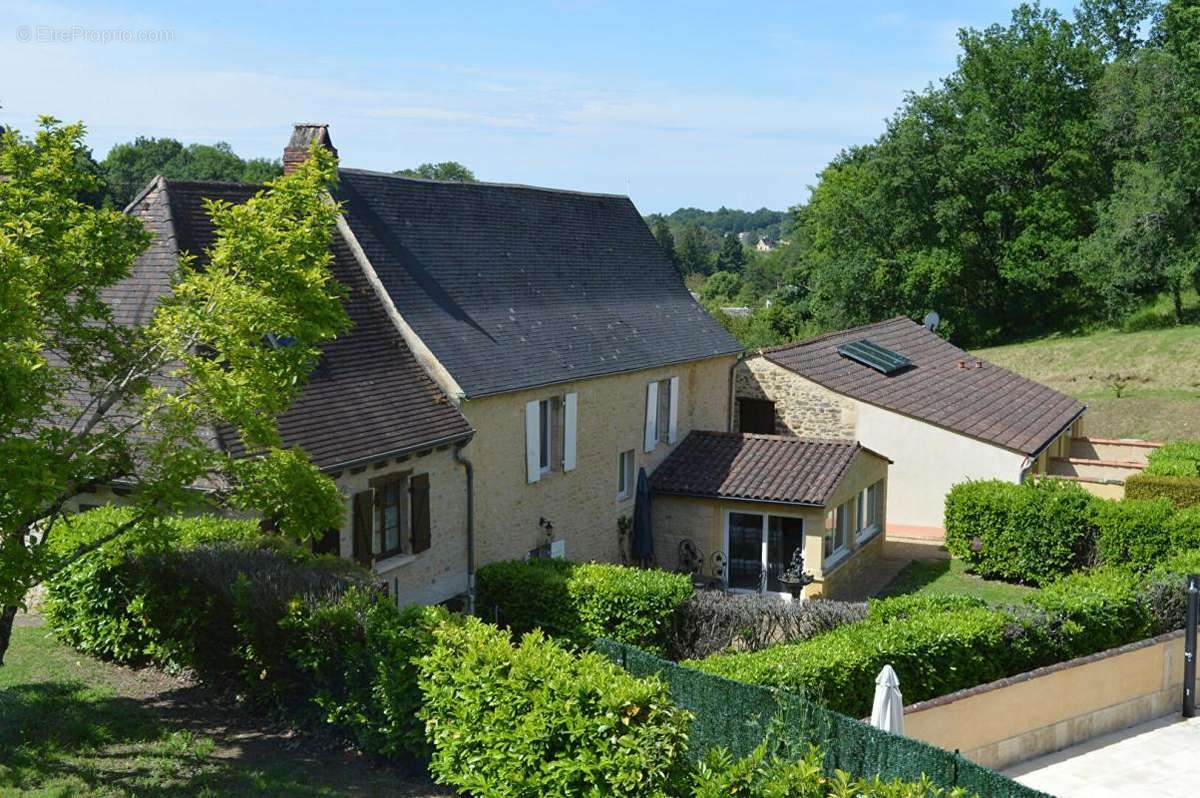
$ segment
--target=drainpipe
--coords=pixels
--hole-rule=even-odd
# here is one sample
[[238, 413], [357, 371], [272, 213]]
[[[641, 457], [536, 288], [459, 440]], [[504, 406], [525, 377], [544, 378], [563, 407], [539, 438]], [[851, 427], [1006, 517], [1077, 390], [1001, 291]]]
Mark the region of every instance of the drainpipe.
[[736, 401], [736, 372], [739, 365], [747, 358], [748, 354], [744, 349], [731, 366], [729, 374], [729, 396], [728, 419], [727, 431], [734, 432], [734, 425]]
[[467, 612], [471, 615], [475, 615], [475, 562], [474, 527], [474, 493], [473, 489], [474, 477], [473, 463], [463, 456], [463, 450], [470, 440], [457, 443], [454, 449], [454, 460], [464, 467], [466, 479], [467, 518], [466, 522], [467, 544]]

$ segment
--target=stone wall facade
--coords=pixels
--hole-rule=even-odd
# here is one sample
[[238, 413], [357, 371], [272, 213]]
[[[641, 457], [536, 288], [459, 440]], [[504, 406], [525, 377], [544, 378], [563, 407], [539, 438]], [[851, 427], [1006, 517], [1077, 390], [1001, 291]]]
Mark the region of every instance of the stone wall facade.
[[[743, 361], [737, 369], [735, 386], [736, 398], [763, 399], [775, 402], [775, 418], [776, 434], [809, 437], [854, 439], [855, 435], [856, 415], [856, 403], [768, 360], [760, 354]], [[739, 429], [740, 419], [736, 418], [735, 406], [735, 429]]]
[[[621, 561], [617, 519], [633, 515], [634, 495], [618, 497], [618, 459], [621, 452], [634, 451], [634, 477], [641, 466], [650, 474], [691, 430], [726, 430], [728, 422], [730, 370], [735, 357], [725, 356], [463, 401], [461, 409], [477, 433], [463, 453], [475, 464], [477, 565], [524, 557], [533, 549], [552, 540], [565, 541], [565, 556], [572, 560]], [[526, 475], [525, 404], [530, 401], [564, 396], [568, 393], [577, 393], [576, 469], [566, 472], [556, 468], [531, 485]], [[676, 444], [659, 442], [652, 452], [643, 451], [647, 384], [678, 376], [679, 390]], [[553, 525], [548, 535], [542, 521]]]

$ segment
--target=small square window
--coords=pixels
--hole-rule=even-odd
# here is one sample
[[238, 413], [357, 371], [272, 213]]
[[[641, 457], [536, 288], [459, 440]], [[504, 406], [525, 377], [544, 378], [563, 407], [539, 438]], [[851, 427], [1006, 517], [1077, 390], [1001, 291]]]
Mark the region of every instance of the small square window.
[[618, 461], [618, 487], [617, 496], [618, 500], [623, 500], [627, 499], [632, 495], [634, 479], [633, 475], [634, 467], [634, 450], [628, 450], [619, 454]]

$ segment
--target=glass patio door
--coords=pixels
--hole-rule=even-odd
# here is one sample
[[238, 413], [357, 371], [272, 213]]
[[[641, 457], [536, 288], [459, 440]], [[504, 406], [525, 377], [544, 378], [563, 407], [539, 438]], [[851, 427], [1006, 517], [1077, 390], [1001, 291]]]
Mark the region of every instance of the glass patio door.
[[730, 589], [789, 595], [778, 580], [779, 574], [789, 566], [794, 551], [803, 548], [803, 523], [801, 518], [753, 513], [731, 512], [727, 514], [726, 536]]

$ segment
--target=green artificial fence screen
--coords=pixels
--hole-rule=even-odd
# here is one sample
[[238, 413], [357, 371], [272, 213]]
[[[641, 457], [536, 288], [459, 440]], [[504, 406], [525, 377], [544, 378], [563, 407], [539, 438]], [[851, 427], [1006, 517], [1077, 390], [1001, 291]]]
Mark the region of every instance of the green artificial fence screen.
[[768, 731], [790, 745], [816, 744], [824, 754], [827, 774], [839, 769], [856, 776], [916, 781], [924, 774], [942, 789], [957, 787], [986, 798], [1051, 798], [958, 755], [916, 740], [885, 732], [860, 721], [835, 712], [792, 692], [737, 682], [689, 668], [659, 658], [640, 649], [608, 639], [597, 639], [592, 646], [635, 676], [657, 675], [667, 683], [675, 704], [695, 714], [688, 749], [696, 758], [712, 747], [724, 747], [739, 758], [756, 749]]

